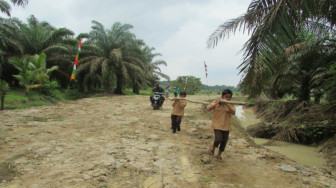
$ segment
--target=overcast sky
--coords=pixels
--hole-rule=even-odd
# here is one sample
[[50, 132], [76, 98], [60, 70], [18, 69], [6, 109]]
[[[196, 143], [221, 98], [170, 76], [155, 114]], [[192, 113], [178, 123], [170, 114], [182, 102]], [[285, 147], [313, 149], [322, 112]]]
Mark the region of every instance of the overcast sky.
[[[90, 31], [91, 21], [95, 20], [103, 24], [106, 29], [110, 28], [114, 23], [118, 21], [124, 24], [130, 24], [134, 27], [131, 31], [140, 39], [143, 39], [147, 45], [156, 49], [156, 53], [162, 53], [162, 57], [156, 58], [166, 60], [168, 67], [161, 66], [161, 71], [170, 76], [171, 80], [175, 79], [179, 76], [191, 75], [201, 78], [202, 83], [210, 85], [225, 85], [236, 86], [239, 82], [241, 77], [237, 68], [242, 61], [243, 52], [239, 52], [248, 38], [248, 35], [237, 34], [227, 39], [221, 41], [218, 46], [213, 49], [208, 49], [206, 43], [208, 38], [215, 29], [221, 24], [230, 19], [235, 18], [245, 13], [251, 0], [98, 0], [29, 0], [28, 4], [25, 8], [19, 7], [12, 7], [12, 17], [17, 17], [26, 22], [27, 18], [32, 14], [40, 21], [46, 21], [56, 27], [65, 27], [73, 31], [77, 34]], [[204, 60], [208, 66], [208, 79], [205, 79]]]

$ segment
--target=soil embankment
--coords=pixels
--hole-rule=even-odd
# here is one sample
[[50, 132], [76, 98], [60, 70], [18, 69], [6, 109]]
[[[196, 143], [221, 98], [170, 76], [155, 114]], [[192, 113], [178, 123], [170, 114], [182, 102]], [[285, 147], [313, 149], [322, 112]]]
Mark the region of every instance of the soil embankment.
[[324, 105], [294, 101], [278, 101], [258, 100], [256, 106], [256, 111], [258, 115], [263, 121], [260, 122], [248, 127], [247, 132], [254, 137], [297, 143], [308, 145], [321, 145], [320, 149], [323, 153], [329, 167], [330, 167], [336, 170], [336, 160], [335, 156], [336, 148], [335, 140], [336, 132], [336, 114], [328, 110], [328, 106]]
[[[212, 142], [212, 132], [209, 128], [211, 120], [208, 113], [204, 112], [199, 104], [188, 103], [182, 123], [180, 132], [176, 134], [171, 134], [170, 123], [171, 102], [167, 100], [161, 110], [152, 110], [147, 96], [114, 96], [112, 97], [88, 98], [65, 104], [60, 104], [52, 106], [36, 107], [24, 110], [10, 110], [0, 112], [0, 158], [1, 162], [0, 177], [0, 187], [7, 187], [152, 187], [336, 187], [335, 175], [327, 169], [311, 168], [300, 165], [276, 153], [254, 145], [239, 127], [235, 127], [231, 132], [227, 148], [223, 156], [224, 162], [219, 162], [207, 154], [209, 147]], [[190, 96], [195, 100], [202, 100], [203, 96]], [[239, 124], [235, 118], [234, 123]]]

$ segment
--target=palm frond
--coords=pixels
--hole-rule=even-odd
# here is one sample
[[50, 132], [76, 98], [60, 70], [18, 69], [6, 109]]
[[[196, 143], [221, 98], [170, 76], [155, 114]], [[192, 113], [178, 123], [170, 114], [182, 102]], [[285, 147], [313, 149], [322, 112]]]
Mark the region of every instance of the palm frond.
[[167, 80], [170, 80], [170, 77], [167, 75], [163, 73], [159, 72], [154, 72], [154, 74], [156, 74], [161, 77]]
[[2, 0], [0, 0], [0, 11], [3, 13], [7, 14], [7, 16], [11, 16], [10, 11], [11, 11], [11, 7], [10, 6], [6, 1]]
[[153, 62], [152, 65], [157, 66], [162, 65], [167, 66], [167, 63], [163, 60], [157, 60]]
[[14, 5], [23, 6], [24, 7], [28, 2], [28, 0], [11, 0], [11, 1]]
[[50, 53], [69, 53], [69, 48], [63, 45], [56, 44], [54, 45], [49, 46], [41, 51], [41, 52], [49, 54]]

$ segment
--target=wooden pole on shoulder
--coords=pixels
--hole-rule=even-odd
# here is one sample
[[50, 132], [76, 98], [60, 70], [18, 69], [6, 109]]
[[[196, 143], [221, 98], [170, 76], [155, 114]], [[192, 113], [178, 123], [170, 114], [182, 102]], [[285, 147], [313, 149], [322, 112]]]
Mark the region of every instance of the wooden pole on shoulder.
[[[210, 104], [210, 102], [197, 101], [188, 99], [186, 98], [180, 98], [178, 97], [174, 98], [169, 98], [168, 96], [168, 99], [172, 101], [175, 100], [185, 100], [193, 103], [206, 104]], [[246, 105], [246, 102], [238, 101], [229, 101], [221, 99], [220, 98], [220, 102], [223, 103], [238, 105]]]

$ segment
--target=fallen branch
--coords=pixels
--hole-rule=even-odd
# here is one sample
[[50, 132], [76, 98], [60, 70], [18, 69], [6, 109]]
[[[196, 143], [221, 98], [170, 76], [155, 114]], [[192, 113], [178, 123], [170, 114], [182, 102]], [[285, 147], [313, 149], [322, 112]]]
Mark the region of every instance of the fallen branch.
[[[186, 100], [193, 103], [206, 104], [210, 104], [210, 102], [197, 101], [188, 99], [186, 98], [172, 98], [172, 99], [168, 97], [168, 99], [172, 101], [175, 100]], [[220, 98], [220, 102], [223, 103], [231, 104], [240, 105], [246, 105], [246, 102], [236, 101], [229, 101], [221, 99]]]

